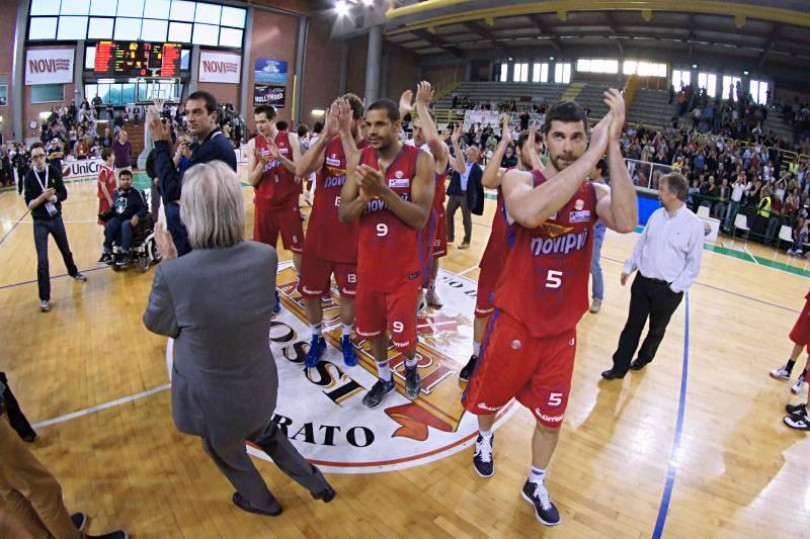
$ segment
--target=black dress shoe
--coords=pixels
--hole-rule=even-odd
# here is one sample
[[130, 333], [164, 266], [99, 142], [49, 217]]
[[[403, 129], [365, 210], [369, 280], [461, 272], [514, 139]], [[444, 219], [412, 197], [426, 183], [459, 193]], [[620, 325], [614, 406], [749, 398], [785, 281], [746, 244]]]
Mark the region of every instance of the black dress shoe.
[[640, 358], [637, 358], [631, 363], [630, 368], [633, 370], [637, 371], [642, 369], [653, 360], [644, 360]]
[[26, 433], [20, 436], [23, 441], [27, 443], [33, 443], [36, 439], [37, 436], [35, 430], [34, 432], [33, 430], [28, 433]]
[[241, 509], [247, 512], [269, 516], [279, 516], [283, 511], [282, 506], [276, 502], [277, 509], [268, 510], [264, 510], [252, 507], [248, 501], [242, 497], [242, 496], [239, 492], [235, 492], [233, 496], [233, 503]]
[[626, 373], [620, 372], [611, 368], [601, 373], [602, 378], [606, 380], [620, 379], [624, 378]]
[[331, 485], [327, 485], [325, 489], [317, 492], [311, 492], [312, 497], [317, 500], [321, 500], [325, 503], [331, 502], [335, 497], [337, 493]]

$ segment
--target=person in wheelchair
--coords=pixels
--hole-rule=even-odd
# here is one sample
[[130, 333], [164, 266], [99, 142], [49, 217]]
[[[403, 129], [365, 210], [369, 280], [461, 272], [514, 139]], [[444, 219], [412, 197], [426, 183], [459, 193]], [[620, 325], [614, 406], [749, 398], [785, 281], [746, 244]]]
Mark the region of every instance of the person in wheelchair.
[[[113, 205], [106, 221], [104, 234], [105, 238], [100, 262], [121, 267], [128, 267], [132, 261], [130, 253], [134, 232], [140, 220], [146, 217], [149, 209], [145, 197], [140, 190], [133, 188], [133, 176], [129, 170], [122, 170], [119, 175], [119, 188], [115, 190], [113, 197]], [[113, 242], [117, 242], [120, 248], [118, 257], [113, 256]]]

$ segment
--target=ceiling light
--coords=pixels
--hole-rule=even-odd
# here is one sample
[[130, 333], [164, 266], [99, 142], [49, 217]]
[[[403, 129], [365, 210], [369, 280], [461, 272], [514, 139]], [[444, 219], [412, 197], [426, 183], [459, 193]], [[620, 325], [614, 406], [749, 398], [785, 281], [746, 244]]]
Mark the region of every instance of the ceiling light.
[[335, 4], [335, 10], [338, 16], [343, 17], [348, 16], [350, 12], [350, 7], [348, 3], [344, 0], [338, 0]]

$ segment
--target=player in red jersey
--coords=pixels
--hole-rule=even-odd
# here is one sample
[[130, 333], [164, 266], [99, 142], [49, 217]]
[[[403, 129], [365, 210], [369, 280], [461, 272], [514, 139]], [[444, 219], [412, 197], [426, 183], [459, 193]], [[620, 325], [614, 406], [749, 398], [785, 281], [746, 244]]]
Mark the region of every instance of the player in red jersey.
[[[511, 170], [504, 175], [502, 187], [508, 222], [510, 252], [496, 287], [494, 312], [482, 348], [482, 355], [462, 399], [465, 408], [478, 416], [480, 433], [476, 442], [473, 462], [476, 472], [484, 478], [494, 474], [491, 430], [497, 413], [514, 397], [534, 414], [536, 422], [532, 444], [532, 469], [521, 496], [533, 505], [537, 519], [549, 527], [560, 523], [560, 516], [545, 486], [546, 469], [555, 449], [568, 400], [576, 346], [576, 324], [589, 307], [588, 288], [594, 224], [600, 218], [608, 227], [621, 232], [630, 232], [636, 228], [638, 211], [635, 190], [621, 154], [620, 139], [625, 118], [624, 100], [619, 90], [605, 91], [605, 101], [610, 111], [594, 129], [588, 146], [587, 119], [581, 107], [573, 102], [559, 102], [548, 110], [544, 124], [549, 160], [545, 173]], [[612, 189], [585, 180], [607, 149]]]
[[[435, 289], [435, 282], [439, 267], [439, 257], [446, 255], [446, 223], [444, 219], [444, 207], [443, 202], [446, 185], [449, 150], [439, 133], [435, 123], [435, 117], [430, 108], [434, 92], [429, 82], [423, 81], [418, 84], [415, 106], [416, 116], [413, 122], [413, 145], [429, 153], [433, 158], [435, 165], [435, 188], [433, 202], [428, 223], [419, 232], [419, 237], [422, 268], [422, 289], [419, 305], [421, 310], [426, 304], [441, 309], [442, 303]], [[411, 90], [406, 90], [400, 100], [400, 116], [411, 112], [411, 99], [413, 94]], [[438, 245], [440, 252], [435, 251]]]
[[405, 355], [405, 391], [409, 399], [417, 399], [421, 388], [416, 356], [417, 337], [416, 314], [421, 278], [418, 232], [428, 222], [434, 192], [435, 163], [429, 155], [414, 147], [402, 144], [398, 138], [401, 122], [397, 105], [388, 99], [382, 99], [368, 106], [365, 118], [370, 146], [359, 152], [354, 148], [353, 139], [346, 127], [348, 113], [341, 112], [341, 136], [347, 156], [347, 179], [342, 191], [339, 212], [341, 222], [359, 221], [357, 309], [357, 335], [369, 340], [380, 377], [362, 401], [368, 407], [376, 407], [395, 386], [388, 358], [388, 339], [386, 329], [390, 330], [393, 346]]
[[300, 146], [296, 135], [278, 130], [276, 124], [276, 111], [271, 105], [259, 105], [254, 111], [254, 118], [259, 133], [248, 142], [248, 181], [255, 189], [254, 240], [276, 247], [279, 233], [281, 233], [284, 248], [293, 252], [293, 260], [296, 270], [300, 272], [304, 241], [304, 235], [299, 205], [300, 183], [296, 177], [296, 163], [300, 158]]
[[[102, 214], [110, 210], [113, 204], [112, 197], [116, 187], [116, 180], [113, 167], [114, 161], [114, 154], [110, 148], [106, 148], [102, 150], [101, 156], [103, 161], [99, 169], [98, 178], [98, 190], [99, 208], [98, 213]], [[103, 226], [107, 223], [99, 218], [97, 223]]]
[[351, 114], [350, 132], [356, 146], [362, 150], [368, 143], [360, 138], [360, 123], [364, 122], [362, 101], [355, 94], [346, 94], [331, 105], [320, 137], [301, 158], [297, 165], [296, 172], [297, 177], [307, 177], [317, 171], [315, 194], [304, 247], [301, 273], [298, 289], [304, 300], [305, 308], [312, 335], [312, 341], [304, 363], [308, 367], [315, 367], [326, 349], [326, 342], [322, 335], [322, 323], [323, 313], [321, 298], [331, 287], [330, 277], [333, 273], [341, 294], [340, 313], [342, 325], [341, 348], [346, 366], [357, 366], [358, 359], [351, 338], [352, 329], [355, 322], [355, 301], [357, 278], [357, 264], [358, 222], [341, 223], [338, 218], [341, 191], [346, 179], [346, 159], [339, 133], [339, 106], [348, 106]]
[[[501, 190], [501, 183], [503, 175], [507, 170], [500, 166], [506, 150], [513, 143], [509, 122], [510, 116], [504, 113], [501, 131], [502, 137], [482, 176], [482, 184], [487, 188], [498, 189], [498, 198], [489, 238], [479, 266], [480, 270], [477, 287], [476, 304], [474, 315], [473, 353], [469, 361], [460, 371], [459, 378], [463, 381], [469, 381], [479, 357], [481, 341], [490, 318], [495, 309], [492, 295], [506, 261], [506, 257], [509, 251], [508, 247], [507, 226], [503, 210], [503, 196]], [[542, 142], [542, 135], [533, 128], [520, 134], [517, 141], [518, 169], [523, 171], [544, 170], [537, 150]]]

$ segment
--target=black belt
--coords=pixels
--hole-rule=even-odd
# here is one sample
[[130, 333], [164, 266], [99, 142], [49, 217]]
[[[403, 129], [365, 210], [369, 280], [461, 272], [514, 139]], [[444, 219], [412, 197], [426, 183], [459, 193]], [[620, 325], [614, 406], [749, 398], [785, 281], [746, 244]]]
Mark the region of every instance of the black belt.
[[642, 274], [640, 274], [642, 278], [657, 284], [660, 284], [670, 286], [668, 285], [672, 284], [662, 279], [658, 279], [652, 278], [647, 277]]

